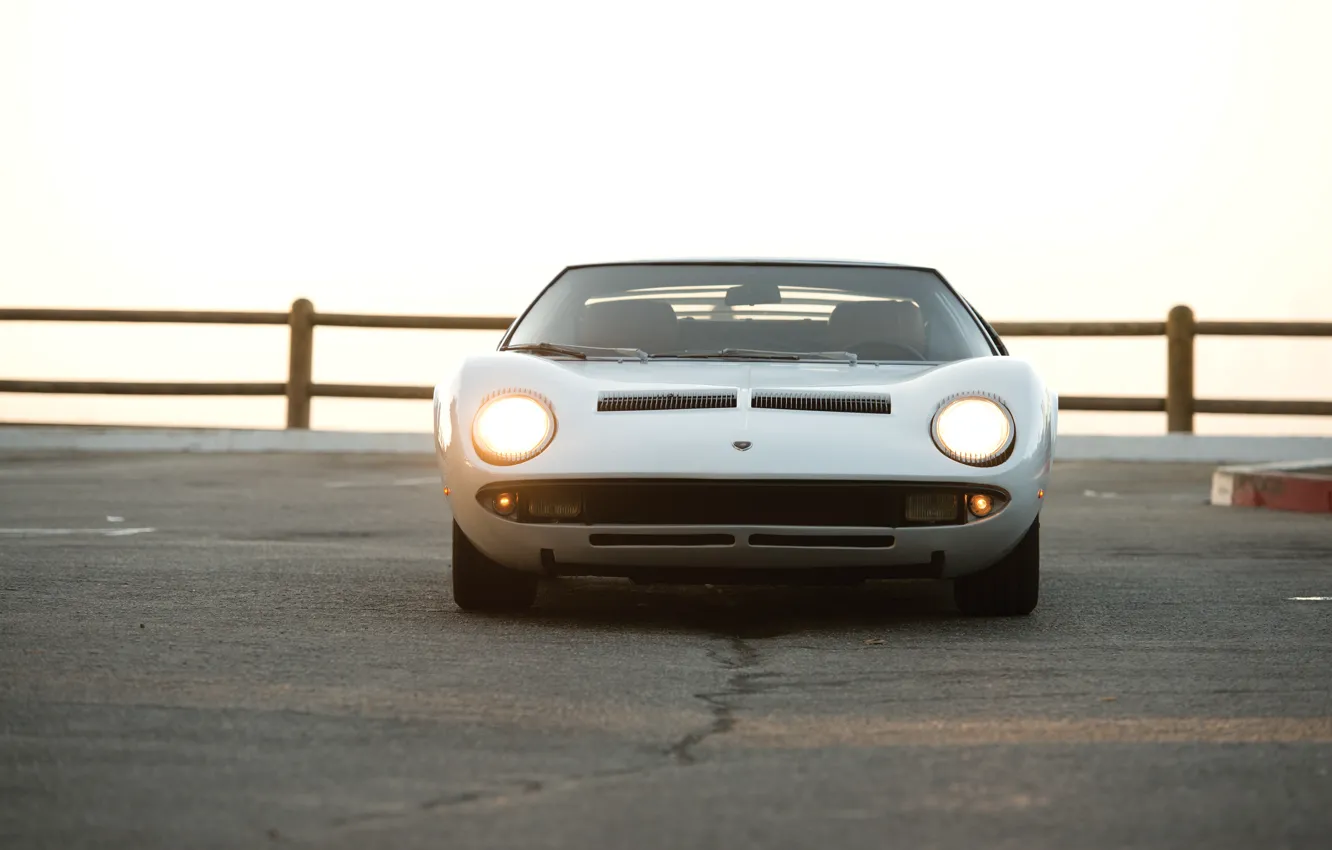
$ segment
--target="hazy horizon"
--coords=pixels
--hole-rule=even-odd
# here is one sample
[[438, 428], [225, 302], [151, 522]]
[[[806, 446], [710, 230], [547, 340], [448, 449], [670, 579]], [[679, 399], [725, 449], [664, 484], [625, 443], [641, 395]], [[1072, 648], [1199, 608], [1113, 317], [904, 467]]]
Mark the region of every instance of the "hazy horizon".
[[[513, 315], [567, 263], [660, 257], [763, 256], [860, 259], [936, 266], [991, 320], [1161, 320], [1173, 304], [1190, 304], [1201, 319], [1332, 319], [1332, 53], [1332, 3], [1122, 3], [1103, 13], [1056, 3], [823, 4], [807, 13], [761, 4], [677, 3], [655, 9], [583, 2], [515, 9], [455, 4], [9, 2], [0, 7], [0, 305], [283, 310], [298, 296], [335, 312]], [[284, 328], [0, 324], [0, 378], [283, 381], [287, 370]], [[316, 332], [316, 381], [434, 384], [467, 352], [491, 348], [499, 335], [322, 328]], [[1332, 340], [1200, 339], [1197, 390], [1202, 397], [1332, 398]], [[0, 420], [282, 427], [282, 399], [0, 395]], [[1163, 395], [1164, 339], [1011, 340], [1015, 354], [1032, 357], [1063, 395]], [[429, 403], [315, 399], [314, 428], [428, 429]], [[1199, 433], [1332, 433], [1332, 417], [1199, 417]], [[1163, 414], [1062, 414], [1066, 432], [1164, 433]]]

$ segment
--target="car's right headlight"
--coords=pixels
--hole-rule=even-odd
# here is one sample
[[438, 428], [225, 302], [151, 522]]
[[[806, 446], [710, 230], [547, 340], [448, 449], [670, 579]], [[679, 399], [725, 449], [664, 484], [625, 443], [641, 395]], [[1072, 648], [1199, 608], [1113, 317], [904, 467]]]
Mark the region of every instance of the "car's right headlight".
[[1006, 460], [1013, 446], [1015, 429], [1012, 415], [998, 399], [986, 393], [962, 393], [945, 400], [935, 415], [931, 425], [931, 433], [937, 447], [946, 455], [956, 461], [978, 467], [993, 466]]
[[537, 456], [549, 445], [555, 434], [556, 420], [548, 402], [535, 394], [522, 391], [507, 391], [495, 395], [484, 402], [473, 420], [472, 433], [474, 446], [483, 460], [496, 465], [512, 465], [527, 461]]

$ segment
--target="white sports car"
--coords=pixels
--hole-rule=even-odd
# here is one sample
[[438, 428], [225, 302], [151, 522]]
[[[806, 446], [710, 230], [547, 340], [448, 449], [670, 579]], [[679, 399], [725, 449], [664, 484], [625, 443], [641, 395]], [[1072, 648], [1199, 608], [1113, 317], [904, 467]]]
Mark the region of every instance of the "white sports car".
[[1052, 464], [1058, 398], [1027, 362], [1009, 356], [997, 334], [934, 269], [870, 263], [732, 260], [571, 265], [558, 275], [509, 328], [496, 352], [470, 358], [434, 395], [436, 452], [453, 518], [452, 582], [455, 602], [466, 610], [517, 610], [533, 605], [540, 577], [602, 576], [677, 583], [838, 583], [880, 579], [952, 579], [957, 607], [972, 615], [1023, 615], [1035, 609], [1039, 582], [1039, 515]]

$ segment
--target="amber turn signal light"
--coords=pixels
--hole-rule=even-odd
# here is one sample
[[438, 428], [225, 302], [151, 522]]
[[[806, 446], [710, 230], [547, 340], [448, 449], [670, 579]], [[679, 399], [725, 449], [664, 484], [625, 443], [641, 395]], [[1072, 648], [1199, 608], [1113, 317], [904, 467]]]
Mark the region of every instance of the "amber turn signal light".
[[969, 502], [969, 507], [972, 514], [978, 517], [983, 517], [988, 515], [993, 509], [993, 503], [990, 497], [982, 494], [978, 494], [970, 497]]
[[503, 516], [507, 516], [513, 513], [516, 506], [516, 498], [512, 495], [508, 493], [501, 493], [494, 498], [493, 505], [495, 512]]

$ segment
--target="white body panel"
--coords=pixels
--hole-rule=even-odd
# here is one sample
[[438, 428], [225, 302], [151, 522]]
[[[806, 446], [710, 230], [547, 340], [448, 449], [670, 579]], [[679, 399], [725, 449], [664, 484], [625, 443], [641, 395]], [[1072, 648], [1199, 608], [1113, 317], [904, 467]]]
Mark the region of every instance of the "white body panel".
[[[559, 563], [656, 566], [765, 567], [867, 566], [926, 564], [933, 552], [946, 552], [945, 577], [978, 572], [1000, 559], [1019, 542], [1039, 513], [1052, 462], [1057, 400], [1026, 361], [1009, 357], [983, 357], [941, 365], [848, 364], [843, 362], [626, 361], [618, 362], [551, 359], [513, 352], [497, 352], [467, 359], [452, 382], [436, 387], [437, 453], [450, 504], [459, 526], [483, 553], [511, 569], [542, 571], [541, 549], [551, 550]], [[837, 534], [859, 531], [891, 534], [897, 539], [890, 549], [750, 547], [748, 535], [774, 528], [718, 526], [593, 526], [577, 524], [522, 524], [497, 516], [475, 498], [486, 484], [573, 479], [665, 478], [838, 480], [954, 483], [995, 486], [1010, 493], [1012, 501], [994, 515], [959, 526], [860, 529], [782, 526], [782, 533]], [[526, 389], [549, 399], [557, 421], [557, 433], [548, 448], [532, 460], [513, 466], [494, 466], [480, 459], [470, 439], [472, 420], [487, 394], [506, 389]], [[932, 443], [930, 423], [941, 402], [953, 393], [981, 391], [1001, 398], [1014, 416], [1016, 436], [1012, 456], [994, 468], [977, 468], [949, 459]], [[754, 389], [852, 389], [891, 393], [892, 412], [887, 415], [752, 409], [749, 396]], [[676, 390], [685, 389], [739, 389], [735, 409], [597, 412], [598, 393], [609, 390]], [[598, 531], [660, 533], [723, 532], [736, 535], [735, 546], [591, 546], [590, 535]], [[732, 447], [735, 440], [753, 443], [746, 452]]]

